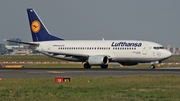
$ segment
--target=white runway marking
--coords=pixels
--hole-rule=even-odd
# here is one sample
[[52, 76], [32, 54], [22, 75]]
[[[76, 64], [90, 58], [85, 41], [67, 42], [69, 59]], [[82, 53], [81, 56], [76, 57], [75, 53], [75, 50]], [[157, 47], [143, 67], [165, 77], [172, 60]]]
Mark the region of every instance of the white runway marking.
[[180, 67], [165, 67], [163, 68], [155, 68], [158, 69], [180, 69]]
[[63, 73], [65, 72], [55, 71], [43, 71], [41, 72], [35, 71], [31, 72], [26, 72], [31, 74], [35, 73], [33, 74], [45, 74], [49, 73], [58, 74]]
[[48, 73], [55, 73], [60, 74], [58, 73], [63, 73], [65, 72], [55, 71], [45, 71]]

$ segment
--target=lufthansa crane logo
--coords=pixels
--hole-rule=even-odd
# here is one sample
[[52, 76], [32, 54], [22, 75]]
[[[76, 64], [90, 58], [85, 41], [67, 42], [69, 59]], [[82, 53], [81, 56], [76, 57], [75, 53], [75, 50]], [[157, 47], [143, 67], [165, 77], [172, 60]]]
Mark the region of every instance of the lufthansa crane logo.
[[35, 33], [39, 32], [41, 26], [39, 21], [35, 20], [34, 20], [31, 25], [31, 30]]

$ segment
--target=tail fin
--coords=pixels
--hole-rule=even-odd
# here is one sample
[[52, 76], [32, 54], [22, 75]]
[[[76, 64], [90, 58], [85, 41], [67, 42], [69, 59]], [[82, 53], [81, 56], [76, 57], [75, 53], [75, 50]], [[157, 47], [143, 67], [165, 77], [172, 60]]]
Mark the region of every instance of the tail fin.
[[58, 40], [64, 40], [64, 39], [56, 37], [50, 34], [49, 32], [41, 20], [37, 14], [34, 9], [30, 8], [31, 9], [27, 9], [27, 12], [29, 20], [30, 27], [33, 41], [35, 42], [39, 41], [43, 41]]

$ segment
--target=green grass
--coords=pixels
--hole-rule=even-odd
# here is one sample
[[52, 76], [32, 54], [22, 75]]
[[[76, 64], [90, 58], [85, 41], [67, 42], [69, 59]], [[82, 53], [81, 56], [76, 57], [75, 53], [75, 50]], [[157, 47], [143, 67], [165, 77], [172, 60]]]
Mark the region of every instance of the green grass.
[[[34, 62], [31, 64], [32, 63], [28, 64], [23, 64], [24, 66], [24, 68], [83, 68], [83, 64], [81, 63], [78, 64], [74, 63], [69, 63], [69, 61], [66, 61], [54, 58], [42, 55], [36, 56], [20, 56], [16, 55], [18, 56], [0, 56], [0, 62], [27, 62], [25, 63], [30, 62]], [[141, 64], [133, 66], [126, 66], [120, 67], [120, 65], [111, 65], [110, 63], [109, 68], [149, 68], [150, 64]], [[172, 60], [177, 62], [179, 61], [180, 63], [180, 57], [179, 55], [175, 55], [166, 60], [167, 61], [172, 61]], [[162, 65], [158, 66], [159, 68], [164, 67], [180, 67], [180, 64], [164, 64], [166, 65]], [[95, 66], [93, 66], [92, 68], [101, 68], [98, 66], [93, 67]], [[36, 62], [41, 62], [41, 64], [36, 64]], [[44, 62], [50, 62], [48, 63], [42, 63]], [[52, 62], [57, 62], [53, 64]], [[4, 68], [6, 64], [5, 65], [3, 64]]]
[[180, 55], [174, 55], [172, 56], [168, 59], [166, 60], [180, 60]]
[[[14, 61], [18, 62], [22, 62], [22, 61], [26, 62], [30, 61], [35, 62], [45, 62], [43, 61], [47, 62], [45, 61], [54, 62], [61, 62], [65, 60], [61, 60], [54, 58], [42, 55], [30, 56], [32, 55], [26, 56], [27, 55], [23, 56], [18, 55], [10, 56], [2, 56], [1, 54], [0, 58], [0, 62], [8, 61], [9, 62], [16, 62]], [[180, 55], [174, 55], [172, 56], [165, 61], [174, 60], [179, 60], [180, 62]]]
[[54, 58], [42, 55], [40, 55], [32, 56], [34, 55], [30, 56], [32, 55], [25, 56], [27, 55], [22, 56], [18, 55], [13, 55], [15, 56], [0, 56], [0, 62], [30, 62], [28, 61], [33, 62], [48, 62], [46, 61], [51, 62], [61, 62], [64, 60], [61, 60]]
[[27, 64], [23, 67], [26, 68], [83, 68], [83, 64]]
[[91, 78], [87, 77], [73, 78], [71, 83], [57, 83], [55, 82], [55, 78], [37, 79], [5, 79], [1, 81], [0, 82], [0, 101], [56, 101], [179, 101], [180, 97], [180, 76], [174, 75], [140, 75], [136, 76], [114, 77]]
[[[25, 68], [84, 68], [83, 65], [84, 64], [31, 64], [29, 65], [25, 65], [24, 69]], [[119, 65], [115, 65], [115, 66], [111, 64], [109, 64], [108, 68], [123, 68], [121, 69], [125, 68], [123, 69], [127, 68], [125, 69], [129, 68], [133, 68], [131, 69], [136, 68], [143, 68], [141, 69], [146, 68], [150, 68], [150, 64], [140, 64], [133, 66], [122, 66], [122, 67]], [[180, 64], [176, 65], [176, 64], [167, 65], [166, 63], [166, 65], [162, 65], [158, 66], [158, 64], [156, 68], [165, 68], [176, 67], [180, 67]], [[90, 68], [100, 68], [100, 66], [93, 66]]]

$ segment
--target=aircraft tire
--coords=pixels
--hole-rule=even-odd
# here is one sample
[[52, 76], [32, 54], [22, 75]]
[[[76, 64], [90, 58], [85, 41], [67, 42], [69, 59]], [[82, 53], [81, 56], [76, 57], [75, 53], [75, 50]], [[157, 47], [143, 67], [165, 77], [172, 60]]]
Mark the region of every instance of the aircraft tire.
[[155, 65], [153, 64], [151, 64], [150, 69], [155, 69]]
[[108, 65], [101, 65], [101, 69], [107, 69], [108, 67]]
[[89, 65], [90, 64], [86, 62], [84, 65], [85, 70], [86, 69], [90, 69], [92, 67]]

